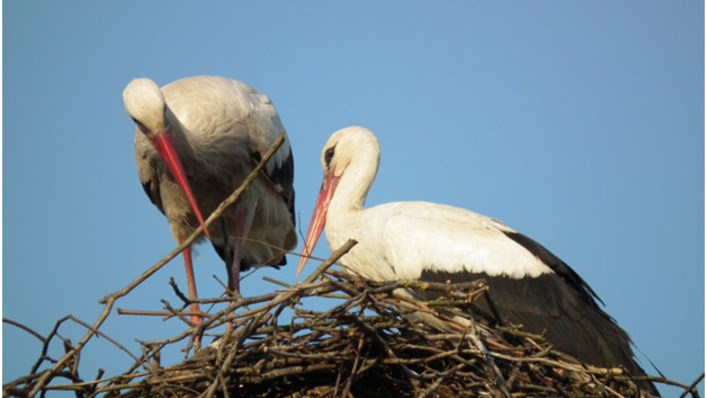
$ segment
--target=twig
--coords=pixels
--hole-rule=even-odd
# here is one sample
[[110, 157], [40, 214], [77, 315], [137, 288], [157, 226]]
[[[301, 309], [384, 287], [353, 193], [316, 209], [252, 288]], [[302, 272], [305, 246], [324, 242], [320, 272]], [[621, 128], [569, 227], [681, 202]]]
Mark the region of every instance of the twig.
[[179, 298], [183, 301], [185, 307], [189, 306], [192, 303], [191, 300], [184, 295], [179, 288], [173, 277], [169, 277], [169, 284], [172, 288], [175, 294]]
[[[105, 339], [114, 345], [119, 349], [124, 352], [129, 356], [136, 361], [140, 361], [137, 357], [124, 346], [117, 341], [106, 334], [98, 330], [93, 330], [97, 335]], [[92, 326], [73, 316], [69, 314], [68, 318], [73, 321], [86, 328], [87, 329], [91, 330]]]
[[19, 322], [6, 318], [3, 317], [2, 320], [3, 323], [6, 323], [19, 328], [25, 331], [38, 339], [43, 343], [46, 342], [46, 338], [40, 334], [29, 327]]
[[[121, 308], [117, 308], [116, 312], [120, 315], [146, 316], [172, 317], [176, 313], [168, 311], [142, 310], [127, 309]], [[191, 311], [180, 311], [179, 314], [186, 316], [190, 316], [195, 315], [202, 316], [207, 315], [203, 312]]]
[[509, 398], [511, 396], [507, 385], [502, 373], [500, 371], [491, 354], [483, 343], [479, 338], [476, 326], [476, 322], [471, 322], [468, 335], [476, 347], [482, 354], [488, 365], [496, 377], [496, 383], [503, 395]]
[[705, 377], [705, 373], [704, 372], [694, 380], [685, 390], [680, 396], [679, 398], [683, 398], [687, 396], [687, 394], [692, 394], [694, 398], [700, 396], [697, 394], [696, 387], [704, 378]]

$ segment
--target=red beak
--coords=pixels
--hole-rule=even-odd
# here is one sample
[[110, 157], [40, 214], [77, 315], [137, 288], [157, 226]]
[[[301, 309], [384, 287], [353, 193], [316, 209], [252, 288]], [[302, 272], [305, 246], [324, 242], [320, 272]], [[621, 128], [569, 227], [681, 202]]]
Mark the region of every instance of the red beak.
[[210, 238], [210, 236], [190, 186], [184, 172], [180, 159], [174, 146], [172, 135], [163, 132], [151, 139], [151, 143], [160, 157], [167, 166], [172, 176], [181, 188], [206, 236]]
[[338, 185], [340, 177], [335, 177], [332, 171], [324, 177], [320, 191], [304, 244], [303, 250], [299, 261], [296, 275], [299, 275], [303, 269], [317, 242], [326, 223], [328, 208], [331, 200]]

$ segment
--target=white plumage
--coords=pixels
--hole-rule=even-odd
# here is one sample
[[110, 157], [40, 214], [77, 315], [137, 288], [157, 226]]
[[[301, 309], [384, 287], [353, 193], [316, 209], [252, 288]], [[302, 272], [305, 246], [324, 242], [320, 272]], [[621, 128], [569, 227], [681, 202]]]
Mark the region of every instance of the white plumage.
[[[243, 83], [221, 77], [199, 76], [178, 80], [160, 89], [152, 80], [140, 78], [129, 83], [122, 94], [126, 110], [135, 123], [135, 155], [140, 179], [150, 199], [166, 217], [173, 235], [178, 242], [185, 240], [221, 202], [236, 189], [259, 161], [260, 157], [285, 130], [270, 99]], [[230, 293], [238, 291], [239, 271], [254, 265], [281, 265], [285, 263], [284, 253], [295, 246], [294, 216], [293, 163], [290, 146], [287, 139], [267, 164], [264, 172], [234, 206], [225, 211], [221, 221], [212, 225], [209, 235], [215, 248], [228, 264]], [[183, 252], [186, 267], [190, 298], [197, 298], [191, 262], [191, 248]], [[200, 322], [200, 317], [192, 317], [193, 322]], [[198, 306], [194, 305], [191, 310], [198, 311]]]
[[[425, 202], [394, 202], [373, 207], [359, 213], [331, 211], [325, 228], [327, 238], [332, 248], [338, 247], [351, 237], [359, 242], [350, 255], [358, 259], [342, 259], [343, 264], [351, 261], [361, 265], [356, 268], [357, 272], [373, 280], [419, 279], [424, 269], [441, 270], [448, 272], [483, 272], [491, 276], [532, 277], [553, 271], [535, 256], [506, 236], [503, 232], [516, 232], [499, 222], [481, 215], [454, 207]], [[346, 218], [356, 218], [360, 222], [354, 223]], [[367, 270], [364, 264], [377, 265]], [[350, 229], [339, 227], [343, 225], [351, 225]]]

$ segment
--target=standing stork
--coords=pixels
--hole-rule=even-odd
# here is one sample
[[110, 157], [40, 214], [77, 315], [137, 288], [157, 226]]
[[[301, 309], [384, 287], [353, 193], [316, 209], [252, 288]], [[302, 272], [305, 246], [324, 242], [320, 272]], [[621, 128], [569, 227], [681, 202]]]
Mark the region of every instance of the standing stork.
[[[135, 156], [140, 180], [150, 200], [166, 217], [173, 236], [181, 243], [199, 226], [204, 226], [204, 215], [208, 215], [241, 184], [276, 138], [286, 132], [270, 99], [242, 82], [220, 77], [198, 76], [175, 81], [161, 88], [150, 79], [141, 78], [130, 81], [123, 93], [125, 109], [135, 123]], [[226, 263], [228, 274], [228, 294], [236, 294], [239, 290], [239, 272], [255, 265], [268, 265], [277, 267], [286, 263], [284, 253], [296, 246], [293, 179], [294, 172], [291, 148], [287, 139], [267, 164], [263, 172], [237, 202], [226, 211], [210, 232], [204, 229], [217, 252]], [[197, 299], [190, 246], [183, 253], [190, 299]], [[192, 323], [201, 323], [201, 317], [192, 314]], [[191, 310], [199, 313], [198, 303], [192, 303]]]
[[[598, 296], [576, 272], [540, 244], [494, 219], [459, 208], [425, 202], [395, 202], [364, 209], [365, 198], [377, 172], [380, 154], [379, 146], [373, 132], [361, 127], [348, 127], [334, 133], [324, 146], [321, 161], [324, 177], [298, 267], [298, 273], [302, 270], [323, 229], [331, 249], [339, 248], [351, 237], [359, 243], [339, 260], [344, 268], [361, 276], [376, 281], [407, 279], [442, 282], [459, 282], [484, 278], [490, 287], [489, 292], [499, 312], [507, 321], [524, 325], [524, 330], [536, 333], [544, 333], [547, 340], [561, 350], [593, 365], [608, 367], [623, 366], [633, 375], [646, 375], [634, 359], [629, 336], [597, 304]], [[654, 385], [646, 382], [645, 387], [657, 395]], [[486, 308], [487, 321], [495, 321]], [[476, 308], [482, 317], [484, 309]]]

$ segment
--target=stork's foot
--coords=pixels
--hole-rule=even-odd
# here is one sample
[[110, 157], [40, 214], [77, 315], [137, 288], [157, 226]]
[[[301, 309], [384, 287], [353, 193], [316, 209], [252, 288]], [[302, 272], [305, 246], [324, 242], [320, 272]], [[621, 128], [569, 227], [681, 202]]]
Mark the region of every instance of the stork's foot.
[[201, 346], [202, 335], [200, 332], [199, 334], [195, 334], [193, 337], [193, 344], [194, 350], [196, 353], [200, 352]]
[[[193, 313], [190, 317], [190, 320], [193, 326], [198, 326], [203, 322], [203, 318], [199, 315], [193, 315], [196, 313], [200, 313], [200, 309], [198, 304], [194, 303], [190, 307], [192, 313]], [[203, 330], [201, 330], [193, 335], [193, 344], [196, 352], [200, 351], [202, 337], [203, 335]]]
[[[240, 299], [241, 297], [238, 287], [237, 285], [235, 289], [227, 289], [225, 293], [228, 296], [236, 300]], [[228, 323], [227, 321], [227, 330], [230, 331], [234, 330], [235, 326], [233, 322], [229, 321]]]

